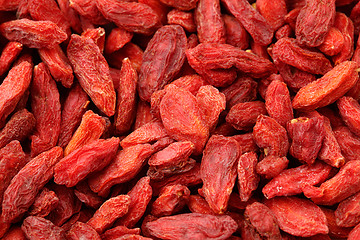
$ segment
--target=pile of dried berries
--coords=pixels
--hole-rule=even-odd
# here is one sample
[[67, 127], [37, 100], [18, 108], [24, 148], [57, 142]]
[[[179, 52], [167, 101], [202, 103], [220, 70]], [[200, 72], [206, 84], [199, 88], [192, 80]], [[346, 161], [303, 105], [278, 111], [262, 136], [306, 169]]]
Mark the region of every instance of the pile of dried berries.
[[360, 1], [354, 0], [158, 0], [0, 0], [0, 236], [4, 239], [205, 239], [275, 239], [360, 239], [360, 45]]

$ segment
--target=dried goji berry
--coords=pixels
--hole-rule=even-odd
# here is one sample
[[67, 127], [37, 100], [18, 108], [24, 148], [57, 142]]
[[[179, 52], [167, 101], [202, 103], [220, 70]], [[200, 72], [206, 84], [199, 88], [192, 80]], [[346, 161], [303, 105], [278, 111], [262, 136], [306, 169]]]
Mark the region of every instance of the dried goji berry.
[[0, 30], [1, 34], [11, 41], [17, 41], [28, 47], [33, 48], [51, 48], [64, 41], [67, 39], [67, 34], [63, 31], [54, 23], [50, 21], [37, 21], [26, 19], [20, 19], [2, 23], [0, 26]]
[[105, 53], [109, 54], [114, 52], [120, 49], [133, 38], [133, 33], [129, 32], [122, 28], [119, 27], [117, 28], [112, 29], [109, 35], [106, 39], [105, 46]]
[[315, 81], [310, 83], [299, 90], [293, 100], [293, 108], [297, 110], [305, 111], [309, 111], [313, 110], [317, 108], [326, 106], [334, 102], [348, 91], [352, 87], [354, 86], [358, 79], [358, 73], [356, 72], [357, 64], [354, 62], [348, 61], [344, 61], [336, 66], [322, 77]]
[[231, 236], [231, 234], [235, 232], [237, 228], [237, 224], [231, 217], [227, 216], [217, 216], [205, 214], [195, 213], [188, 213], [186, 214], [182, 214], [171, 216], [163, 217], [151, 222], [147, 222], [144, 227], [152, 236], [160, 238], [169, 239], [185, 239], [189, 237], [193, 238], [202, 239], [217, 239], [219, 240], [226, 239]]
[[196, 32], [196, 27], [194, 19], [194, 14], [193, 12], [189, 12], [183, 11], [177, 9], [173, 9], [167, 14], [167, 18], [168, 24], [177, 24], [181, 26], [188, 32]]
[[303, 199], [296, 197], [277, 197], [265, 201], [265, 205], [272, 211], [276, 218], [279, 225], [280, 229], [295, 236], [308, 237], [318, 234], [328, 234], [328, 229], [326, 216], [319, 207], [309, 200]]
[[4, 47], [1, 53], [0, 60], [0, 76], [1, 76], [8, 71], [12, 63], [18, 56], [22, 50], [23, 49], [23, 45], [22, 44], [18, 42], [13, 41], [8, 43]]
[[243, 50], [247, 49], [249, 45], [249, 35], [241, 23], [234, 17], [230, 15], [224, 14], [222, 17], [225, 25], [226, 35], [226, 43], [234, 46], [239, 48]]
[[149, 101], [152, 93], [163, 88], [168, 82], [172, 80], [180, 70], [185, 60], [185, 52], [187, 45], [187, 40], [184, 29], [177, 25], [168, 25], [158, 29], [148, 44], [144, 53], [142, 64], [140, 69], [138, 89], [139, 95], [142, 100]]
[[72, 187], [82, 180], [87, 177], [87, 175], [93, 172], [102, 170], [104, 168], [113, 160], [115, 156], [119, 146], [119, 139], [114, 137], [108, 139], [100, 139], [96, 140], [77, 149], [65, 157], [58, 163], [56, 165], [54, 169], [54, 179], [55, 183], [60, 184], [66, 185], [68, 187]]
[[302, 185], [307, 184], [314, 186], [325, 181], [329, 176], [330, 172], [332, 168], [328, 165], [321, 162], [321, 161], [317, 161], [311, 165], [305, 164], [295, 168], [287, 169], [283, 171], [269, 182], [263, 187], [262, 191], [265, 197], [269, 199], [278, 196], [288, 196], [300, 194], [302, 191]]
[[99, 234], [90, 226], [88, 224], [84, 223], [77, 221], [79, 222], [74, 223], [70, 229], [66, 234], [66, 239], [70, 240], [74, 240], [87, 239], [101, 240], [101, 238]]
[[64, 156], [68, 155], [75, 150], [100, 138], [103, 133], [104, 133], [105, 129], [105, 123], [106, 125], [104, 118], [96, 114], [93, 111], [89, 110], [85, 112], [83, 116], [80, 124], [70, 140], [64, 151]]
[[29, 239], [37, 239], [41, 240], [50, 239], [59, 240], [64, 239], [65, 235], [65, 231], [61, 228], [57, 226], [56, 226], [50, 221], [41, 217], [33, 216], [28, 216], [30, 217], [25, 218], [22, 224], [21, 228], [25, 234], [28, 240]]
[[95, 212], [93, 216], [87, 223], [87, 224], [93, 228], [99, 233], [101, 233], [108, 228], [113, 224], [115, 220], [125, 215], [128, 211], [129, 206], [131, 201], [130, 197], [127, 195], [119, 195], [117, 196], [109, 199], [102, 204], [99, 209]]
[[240, 151], [239, 146], [236, 140], [226, 137], [218, 135], [213, 135], [209, 140], [205, 148], [202, 159], [200, 172], [203, 183], [203, 192], [206, 200], [213, 211], [218, 214], [223, 214], [226, 210], [231, 191], [235, 184], [236, 176], [237, 161], [240, 155]]
[[335, 19], [335, 0], [318, 1], [316, 0], [307, 0], [305, 5], [300, 11], [296, 21], [296, 38], [299, 43], [310, 47], [314, 47], [318, 46], [322, 44], [330, 28], [333, 24]]
[[198, 39], [200, 43], [212, 42], [217, 43], [225, 43], [225, 36], [226, 32], [225, 28], [224, 21], [221, 16], [220, 0], [211, 1], [207, 0], [200, 0], [194, 12], [194, 17], [197, 29]]
[[136, 2], [121, 2], [114, 0], [96, 0], [96, 5], [98, 9], [105, 18], [115, 23], [117, 26], [122, 27], [128, 31], [140, 33], [145, 34], [149, 34], [153, 33], [156, 28], [160, 25], [159, 18], [158, 16], [152, 8], [145, 4]]
[[34, 133], [31, 137], [31, 156], [33, 157], [44, 151], [56, 146], [60, 132], [61, 116], [61, 112], [60, 95], [54, 79], [52, 78], [48, 69], [44, 63], [41, 63], [34, 67], [34, 76], [30, 87], [31, 93], [31, 107], [36, 120], [36, 124]]
[[67, 50], [67, 54], [71, 64], [80, 84], [84, 90], [90, 97], [97, 107], [108, 116], [112, 116], [115, 112], [116, 96], [115, 90], [110, 76], [108, 64], [95, 43], [90, 39], [73, 34], [69, 43]]
[[256, 42], [262, 45], [268, 45], [271, 41], [273, 37], [274, 30], [267, 20], [258, 12], [252, 7], [248, 1], [244, 0], [233, 1], [231, 0], [222, 0], [227, 9], [238, 19], [254, 40]]
[[[129, 228], [133, 228], [136, 224], [142, 217], [145, 212], [150, 201], [152, 196], [152, 188], [150, 185], [150, 177], [144, 177], [139, 180], [136, 184], [127, 194], [131, 200], [128, 211], [125, 215], [116, 221], [114, 225], [119, 226], [125, 226]], [[141, 234], [136, 232], [131, 232], [135, 234]]]
[[46, 217], [51, 211], [55, 209], [55, 208], [59, 202], [59, 198], [57, 196], [54, 191], [50, 191], [48, 188], [44, 188], [38, 195], [35, 200], [33, 204], [29, 209], [29, 215], [41, 217]]
[[256, 165], [258, 161], [256, 153], [252, 152], [248, 152], [241, 155], [238, 161], [237, 171], [238, 177], [238, 186], [240, 198], [244, 202], [249, 200], [254, 191], [257, 189], [260, 179], [259, 175], [256, 172]]
[[[59, 147], [55, 147], [40, 154], [24, 166], [15, 176], [6, 190], [4, 194], [2, 205], [2, 217], [8, 222], [16, 222], [28, 209], [34, 201], [37, 194], [53, 176], [54, 165], [59, 161], [62, 156], [62, 149]], [[24, 193], [26, 193], [26, 197], [24, 198]]]
[[32, 67], [30, 63], [24, 61], [13, 67], [3, 81], [0, 86], [0, 91], [2, 94], [0, 101], [0, 127], [4, 126], [7, 116], [11, 114], [11, 112], [15, 109], [17, 104], [28, 88], [30, 84], [32, 77]]
[[120, 151], [117, 155], [115, 159], [104, 169], [95, 175], [91, 176], [89, 179], [89, 185], [92, 191], [96, 192], [101, 196], [106, 196], [113, 185], [126, 182], [130, 180], [140, 171], [144, 164], [147, 159], [153, 152], [151, 145], [147, 144], [139, 144], [134, 146], [128, 147]]

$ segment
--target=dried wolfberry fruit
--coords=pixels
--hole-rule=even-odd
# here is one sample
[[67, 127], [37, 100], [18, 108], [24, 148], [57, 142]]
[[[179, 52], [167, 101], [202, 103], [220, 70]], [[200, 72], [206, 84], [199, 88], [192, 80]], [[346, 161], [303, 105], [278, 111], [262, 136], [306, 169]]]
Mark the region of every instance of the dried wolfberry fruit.
[[151, 208], [151, 213], [153, 216], [160, 217], [172, 215], [177, 213], [181, 211], [184, 207], [185, 206], [189, 196], [190, 196], [190, 190], [185, 186], [177, 184], [178, 185], [173, 185], [165, 186], [161, 191], [157, 199], [152, 203]]
[[90, 97], [96, 106], [104, 113], [108, 116], [112, 116], [115, 112], [116, 96], [115, 90], [110, 76], [108, 64], [95, 43], [90, 39], [73, 34], [69, 43], [67, 50], [67, 54], [71, 64], [80, 84], [84, 90]]
[[48, 150], [56, 145], [60, 133], [61, 115], [60, 95], [55, 82], [52, 78], [48, 69], [44, 63], [41, 63], [34, 67], [34, 76], [30, 87], [31, 93], [31, 103], [32, 111], [36, 119], [36, 125], [34, 133], [31, 137], [31, 156], [33, 157], [44, 151]]
[[269, 114], [269, 116], [273, 118], [284, 127], [286, 127], [287, 122], [294, 118], [293, 114], [292, 103], [291, 104], [290, 94], [286, 84], [278, 80], [273, 80], [269, 85], [266, 90], [265, 103], [266, 109]]
[[[140, 71], [138, 89], [139, 95], [142, 100], [149, 101], [152, 93], [162, 88], [170, 81], [171, 81], [180, 70], [185, 60], [185, 52], [187, 45], [187, 41], [184, 29], [177, 25], [169, 25], [161, 28], [156, 32], [148, 44], [144, 53], [143, 60]], [[166, 46], [166, 50], [163, 50], [164, 46]]]
[[179, 78], [171, 82], [171, 84], [173, 84], [180, 88], [186, 89], [196, 96], [197, 93], [202, 86], [208, 85], [208, 84], [203, 78], [198, 75], [194, 74], [190, 75], [186, 75]]
[[299, 89], [316, 80], [316, 76], [312, 74], [298, 69], [291, 66], [279, 60], [276, 55], [273, 55], [274, 64], [275, 64], [283, 80], [292, 91], [297, 92]]
[[191, 238], [204, 239], [226, 239], [231, 236], [231, 234], [235, 232], [237, 228], [237, 223], [229, 216], [217, 216], [205, 214], [195, 213], [188, 213], [186, 214], [182, 214], [171, 216], [163, 217], [145, 224], [144, 229], [149, 232], [152, 236], [165, 239], [185, 239], [191, 236]]
[[117, 134], [123, 134], [130, 130], [133, 123], [136, 112], [136, 92], [138, 77], [136, 70], [133, 68], [129, 59], [125, 58], [122, 63], [121, 73], [120, 71], [119, 87], [117, 90], [117, 103], [114, 123], [115, 125], [115, 130]]
[[291, 28], [289, 24], [286, 24], [284, 25], [278, 29], [275, 33], [275, 38], [278, 40], [285, 37], [289, 38], [293, 37], [294, 33], [293, 29]]
[[260, 101], [253, 101], [251, 102], [247, 102], [239, 103], [233, 106], [230, 110], [226, 117], [226, 122], [230, 123], [235, 129], [240, 130], [251, 130], [252, 128], [255, 124], [258, 116], [262, 114], [267, 114], [266, 108], [264, 103]]
[[71, 139], [66, 147], [64, 151], [64, 156], [68, 155], [75, 150], [100, 138], [103, 133], [104, 133], [105, 129], [105, 119], [100, 116], [96, 114], [93, 111], [89, 110], [85, 112], [82, 118], [81, 122], [79, 126], [73, 135]]
[[356, 194], [340, 202], [336, 210], [335, 209], [336, 224], [340, 227], [353, 227], [357, 225], [360, 221], [360, 209], [359, 207], [360, 193], [356, 193]]
[[[136, 224], [142, 217], [151, 199], [152, 195], [152, 188], [150, 185], [150, 177], [142, 177], [136, 184], [127, 194], [131, 200], [128, 211], [124, 216], [118, 219], [115, 223], [116, 226], [121, 226], [121, 225], [125, 226], [129, 228], [133, 228]], [[141, 234], [137, 233], [131, 232], [135, 234]]]
[[343, 239], [341, 238], [347, 238], [352, 228], [339, 227], [336, 223], [335, 211], [331, 209], [323, 207], [320, 207], [326, 216], [328, 224], [329, 232], [329, 236], [336, 239], [337, 238]]
[[17, 41], [26, 46], [32, 48], [50, 48], [54, 47], [67, 39], [66, 33], [61, 30], [56, 24], [50, 21], [37, 21], [26, 19], [20, 19], [18, 20], [14, 20], [2, 23], [0, 26], [0, 31], [2, 35], [10, 41]]
[[205, 199], [199, 195], [190, 195], [187, 202], [187, 205], [189, 209], [192, 213], [211, 214], [215, 214]]
[[282, 239], [281, 236], [279, 227], [276, 219], [274, 215], [270, 209], [265, 205], [261, 203], [257, 202], [254, 202], [254, 203], [247, 205], [244, 213], [245, 217], [255, 228], [258, 233], [263, 237], [267, 239]]
[[125, 148], [139, 144], [147, 143], [151, 143], [160, 139], [168, 136], [164, 127], [161, 121], [155, 120], [154, 120], [145, 124], [138, 128], [123, 139], [120, 143], [123, 148]]
[[[25, 213], [35, 200], [36, 196], [44, 186], [53, 176], [54, 165], [59, 161], [62, 156], [62, 149], [59, 147], [55, 147], [40, 154], [25, 165], [14, 177], [4, 194], [2, 205], [2, 217], [8, 222], [16, 222]], [[25, 192], [27, 197], [23, 197]]]
[[103, 231], [107, 229], [113, 224], [115, 220], [125, 215], [128, 211], [131, 200], [129, 196], [127, 195], [119, 195], [117, 196], [109, 199], [103, 203], [93, 216], [87, 223], [90, 226], [95, 229], [98, 233], [102, 233]]
[[360, 188], [359, 173], [360, 163], [357, 161], [349, 161], [343, 166], [335, 176], [321, 184], [319, 188], [308, 185], [303, 185], [303, 191], [306, 197], [310, 198], [315, 203], [319, 205], [333, 205], [340, 202], [353, 194], [358, 192]]
[[272, 211], [276, 218], [279, 225], [280, 229], [286, 232], [295, 236], [308, 237], [318, 234], [328, 234], [328, 230], [326, 216], [319, 207], [309, 200], [295, 197], [276, 197], [269, 200], [265, 200], [265, 205]]
[[128, 147], [122, 150], [118, 153], [116, 157], [108, 166], [97, 174], [90, 177], [88, 182], [91, 190], [97, 193], [101, 196], [105, 196], [113, 185], [126, 182], [132, 179], [141, 169], [148, 158], [153, 152], [151, 145], [147, 144], [139, 144], [134, 146]]
[[197, 33], [198, 37], [200, 43], [212, 42], [217, 43], [225, 43], [226, 39], [225, 38], [226, 32], [224, 22], [221, 16], [220, 0], [211, 1], [207, 0], [200, 0], [194, 12], [194, 17], [197, 29]]
[[345, 162], [345, 159], [341, 152], [341, 149], [332, 129], [331, 126], [330, 122], [328, 118], [324, 117], [324, 137], [323, 141], [318, 157], [321, 160], [334, 167], [338, 168], [342, 166]]
[[21, 1], [22, 0], [12, 0], [8, 1], [2, 0], [0, 3], [0, 11], [12, 11], [17, 9]]
[[348, 91], [352, 87], [354, 86], [358, 79], [358, 73], [356, 72], [357, 64], [351, 61], [344, 61], [336, 66], [322, 77], [315, 81], [310, 83], [304, 87], [299, 90], [293, 100], [293, 108], [300, 111], [309, 111], [313, 110], [317, 108], [326, 106], [334, 102]]
[[27, 161], [25, 154], [19, 142], [15, 140], [9, 143], [5, 146], [0, 149], [0, 173], [1, 171], [0, 178], [0, 203], [2, 203], [4, 193], [7, 188], [11, 182], [12, 178], [24, 167]]
[[132, 32], [129, 32], [124, 29], [120, 27], [116, 27], [118, 28], [113, 28], [110, 33], [106, 39], [105, 44], [105, 53], [109, 54], [114, 52], [122, 48], [126, 44], [132, 40], [133, 34]]
[[360, 151], [359, 145], [360, 143], [360, 138], [358, 137], [350, 131], [350, 129], [344, 126], [341, 126], [334, 129], [334, 134], [339, 145], [341, 150], [341, 152], [345, 159], [345, 161], [349, 161], [358, 160], [358, 158]]
[[134, 126], [134, 130], [135, 130], [152, 121], [154, 118], [151, 112], [151, 107], [149, 103], [145, 101], [139, 100], [137, 101], [136, 114]]
[[167, 20], [168, 24], [177, 24], [181, 26], [188, 32], [196, 32], [196, 26], [194, 20], [194, 14], [193, 12], [189, 12], [183, 11], [176, 9], [172, 9], [167, 15]]
[[108, 22], [100, 12], [98, 8], [97, 9], [96, 1], [88, 0], [71, 0], [70, 3], [70, 7], [74, 9], [80, 15], [85, 18], [93, 24], [100, 25], [106, 24]]
[[131, 42], [129, 42], [123, 47], [119, 50], [111, 54], [106, 56], [109, 63], [109, 65], [113, 66], [119, 69], [121, 69], [121, 64], [123, 59], [125, 58], [129, 58], [133, 66], [136, 70], [138, 73], [142, 64], [142, 63], [144, 51], [137, 45]]
[[34, 115], [27, 110], [26, 109], [22, 109], [13, 114], [4, 127], [0, 132], [0, 148], [4, 147], [6, 145], [12, 141], [15, 140], [22, 141], [26, 139], [32, 132], [35, 126], [36, 122]]
[[358, 3], [351, 9], [350, 18], [352, 20], [354, 27], [354, 32], [356, 36], [359, 34], [359, 30], [360, 30], [359, 26], [360, 20], [360, 4]]
[[76, 10], [71, 7], [70, 6], [70, 1], [68, 0], [56, 0], [59, 7], [62, 13], [66, 20], [70, 25], [73, 30], [77, 33], [81, 33], [82, 31], [80, 19], [78, 14]]
[[28, 10], [31, 17], [31, 19], [39, 21], [50, 21], [54, 23], [63, 31], [64, 31], [69, 37], [71, 33], [70, 29], [70, 25], [63, 13], [58, 6], [54, 0], [28, 0]]
[[282, 171], [288, 167], [289, 160], [284, 156], [285, 157], [281, 157], [274, 155], [270, 155], [268, 156], [267, 156], [258, 163], [257, 162], [256, 168], [256, 172], [261, 175], [263, 175], [266, 179], [270, 179], [275, 177], [279, 175]]
[[258, 161], [256, 153], [252, 152], [248, 152], [241, 155], [238, 161], [237, 171], [238, 177], [238, 185], [239, 193], [241, 201], [248, 201], [255, 190], [257, 189], [260, 178], [255, 169]]
[[70, 88], [73, 82], [74, 77], [73, 75], [73, 71], [67, 58], [65, 54], [62, 50], [59, 45], [52, 48], [51, 49], [43, 48], [39, 49], [39, 54], [42, 60], [47, 66], [50, 72], [53, 77], [57, 82], [61, 82], [64, 87]]
[[155, 11], [152, 8], [145, 4], [136, 2], [121, 2], [114, 0], [96, 0], [96, 5], [98, 9], [102, 14], [105, 18], [115, 23], [119, 27], [123, 28], [130, 32], [134, 32], [148, 35], [154, 32], [155, 29], [160, 25], [159, 18]]
[[81, 207], [81, 203], [77, 198], [74, 193], [74, 191], [72, 188], [68, 188], [62, 185], [51, 184], [49, 187], [54, 191], [59, 199], [59, 201], [55, 209], [51, 212], [47, 218], [48, 219], [53, 222], [56, 226], [61, 226], [74, 215], [74, 214], [79, 212]]
[[264, 154], [266, 156], [280, 156], [278, 157], [286, 156], [289, 148], [289, 142], [287, 134], [286, 129], [277, 122], [272, 118], [264, 115], [260, 115], [257, 120], [255, 125], [253, 129], [253, 136], [256, 143], [260, 148], [263, 148]]
[[20, 226], [14, 226], [10, 228], [3, 237], [2, 239], [5, 240], [25, 240], [27, 239], [25, 235]]
[[324, 41], [318, 48], [320, 51], [329, 56], [333, 56], [337, 54], [342, 50], [345, 40], [343, 34], [337, 28], [333, 27], [331, 27], [324, 40]]
[[294, 119], [287, 123], [287, 130], [290, 137], [292, 141], [289, 151], [291, 155], [300, 161], [305, 163], [310, 164], [314, 163], [321, 148], [324, 135], [324, 117], [315, 117], [311, 118], [301, 117], [300, 118]]
[[75, 84], [71, 89], [63, 104], [61, 115], [60, 134], [59, 133], [58, 144], [59, 146], [65, 148], [68, 144], [73, 134], [80, 123], [83, 115], [85, 112], [90, 101], [89, 100], [88, 96], [84, 91], [79, 84]]
[[295, 168], [287, 169], [283, 171], [264, 186], [262, 190], [264, 196], [268, 199], [272, 198], [276, 196], [288, 196], [300, 194], [302, 191], [302, 185], [307, 184], [314, 186], [325, 181], [328, 178], [332, 168], [328, 165], [320, 161], [316, 161], [315, 163], [311, 165], [305, 164]]
[[336, 10], [335, 7], [335, 0], [318, 1], [316, 0], [308, 0], [305, 5], [300, 11], [296, 21], [296, 38], [299, 43], [310, 47], [314, 47], [318, 46], [322, 44], [330, 28], [334, 24]]
[[196, 95], [196, 99], [201, 112], [202, 112], [203, 120], [208, 126], [210, 130], [210, 131], [214, 129], [216, 127], [220, 113], [226, 108], [226, 102], [225, 95], [222, 93], [216, 88], [210, 85], [205, 85], [207, 86], [201, 86]]
[[50, 191], [48, 188], [44, 188], [37, 196], [35, 199], [34, 203], [32, 205], [29, 209], [29, 215], [41, 217], [46, 217], [51, 211], [55, 209], [59, 202], [59, 199], [54, 191]]
[[359, 238], [360, 236], [360, 224], [357, 225], [357, 226], [353, 228], [349, 234], [347, 239], [350, 240], [355, 240]]
[[268, 21], [257, 11], [252, 7], [248, 1], [244, 0], [233, 1], [231, 0], [222, 0], [223, 3], [230, 12], [238, 19], [254, 40], [256, 42], [262, 45], [267, 45], [271, 43], [273, 36], [274, 31], [272, 27]]
[[50, 239], [59, 240], [64, 239], [65, 235], [65, 231], [61, 228], [57, 226], [56, 226], [50, 221], [41, 217], [33, 216], [28, 216], [30, 217], [25, 218], [22, 224], [21, 228], [25, 234], [28, 240], [29, 239], [37, 239], [41, 240]]
[[172, 0], [160, 0], [162, 3], [168, 6], [181, 10], [188, 11], [194, 9], [196, 7], [198, 0], [182, 0], [178, 1]]
[[1, 76], [8, 71], [11, 65], [19, 55], [23, 48], [23, 46], [21, 43], [14, 41], [7, 43], [2, 50], [0, 58], [0, 76]]
[[98, 196], [98, 195], [91, 191], [90, 187], [88, 185], [84, 180], [76, 185], [76, 190], [75, 188], [74, 193], [79, 200], [85, 204], [85, 205], [95, 209], [99, 208], [104, 201], [104, 199]]
[[65, 157], [58, 163], [56, 165], [54, 169], [54, 181], [58, 184], [62, 184], [68, 187], [72, 187], [85, 178], [89, 174], [93, 172], [102, 170], [104, 168], [112, 161], [115, 156], [119, 146], [119, 139], [114, 137], [108, 139], [100, 139], [96, 140], [77, 149]]
[[[215, 43], [201, 43], [194, 48], [186, 50], [186, 55], [190, 65], [196, 72], [212, 85], [217, 86], [225, 86], [231, 84], [236, 78], [234, 67], [240, 71], [248, 74], [252, 77], [264, 77], [276, 72], [275, 66], [268, 60], [260, 57], [252, 53], [247, 52], [231, 45]], [[223, 77], [219, 79], [215, 78], [219, 75]]]
[[68, 232], [66, 234], [66, 239], [70, 240], [74, 240], [87, 239], [101, 240], [101, 238], [99, 234], [91, 227], [88, 224], [77, 221], [79, 222], [74, 223]]
[[138, 228], [130, 229], [124, 226], [119, 226], [110, 229], [104, 232], [101, 236], [102, 239], [107, 240], [114, 240], [127, 234], [133, 234], [140, 235], [140, 228]]
[[250, 52], [251, 52], [262, 58], [270, 60], [269, 55], [268, 49], [267, 46], [263, 45], [260, 44], [253, 41], [250, 42], [251, 48], [252, 49], [247, 51]]
[[337, 100], [337, 106], [342, 119], [345, 124], [352, 132], [358, 136], [360, 136], [360, 106], [358, 102], [359, 101], [357, 101], [351, 97], [343, 96]]
[[204, 147], [209, 135], [209, 127], [203, 122], [200, 108], [195, 97], [189, 91], [173, 86], [166, 88], [166, 93], [162, 99], [160, 105], [160, 115], [165, 128], [170, 137], [178, 141], [191, 141], [195, 146], [194, 154], [199, 155]]
[[231, 191], [235, 184], [236, 178], [237, 161], [240, 155], [240, 150], [237, 141], [233, 139], [219, 135], [213, 135], [209, 140], [205, 148], [202, 159], [200, 172], [203, 183], [203, 192], [206, 200], [213, 211], [218, 214], [223, 214], [226, 210]]
[[90, 29], [86, 29], [81, 35], [82, 37], [86, 37], [93, 40], [95, 44], [99, 47], [101, 53], [103, 53], [105, 44], [105, 29], [98, 27], [99, 28]]
[[275, 31], [285, 24], [284, 23], [284, 18], [287, 13], [287, 11], [286, 0], [282, 0], [274, 2], [267, 0], [256, 0], [256, 8], [272, 27]]
[[252, 78], [245, 76], [240, 76], [229, 86], [225, 88], [224, 88], [220, 91], [225, 95], [226, 99], [227, 109], [230, 109], [235, 105], [242, 102], [249, 102], [255, 100], [257, 96], [257, 82], [252, 79]]
[[172, 143], [167, 147], [151, 156], [151, 158], [147, 161], [150, 167], [148, 171], [148, 175], [153, 179], [161, 179], [167, 175], [172, 175], [183, 171], [183, 167], [184, 169], [190, 163], [189, 160], [190, 155], [192, 154], [195, 146], [192, 142], [188, 141], [183, 142], [176, 142]]
[[197, 185], [201, 183], [202, 183], [201, 177], [200, 174], [200, 165], [198, 162], [192, 169], [186, 172], [174, 175], [164, 179], [165, 180], [157, 181], [153, 181], [152, 180], [151, 185], [153, 189], [153, 196], [157, 196], [163, 187], [168, 185], [172, 185], [179, 184], [189, 187]]
[[2, 96], [0, 100], [0, 127], [3, 127], [6, 119], [16, 107], [17, 104], [28, 88], [32, 77], [32, 67], [30, 63], [26, 62], [22, 62], [11, 69], [6, 77], [3, 81], [0, 86], [0, 92]]
[[322, 53], [313, 51], [303, 48], [299, 46], [295, 39], [287, 38], [282, 38], [276, 42], [272, 50], [272, 54], [276, 56], [280, 61], [304, 71], [314, 74], [324, 74], [332, 69], [331, 63]]
[[253, 135], [250, 131], [249, 133], [233, 135], [231, 138], [235, 139], [238, 143], [240, 147], [241, 151], [241, 154], [248, 152], [258, 152], [259, 149], [254, 140]]
[[354, 27], [353, 23], [350, 18], [348, 18], [345, 14], [341, 13], [336, 13], [336, 15], [334, 25], [337, 29], [339, 29], [342, 34], [344, 38], [344, 43], [342, 48], [340, 52], [332, 58], [332, 59], [335, 64], [336, 65], [344, 61], [349, 60], [350, 60], [354, 52]]
[[239, 48], [243, 50], [247, 49], [249, 45], [249, 35], [241, 23], [234, 17], [230, 15], [224, 14], [222, 17], [225, 25], [226, 35], [226, 43], [234, 46]]

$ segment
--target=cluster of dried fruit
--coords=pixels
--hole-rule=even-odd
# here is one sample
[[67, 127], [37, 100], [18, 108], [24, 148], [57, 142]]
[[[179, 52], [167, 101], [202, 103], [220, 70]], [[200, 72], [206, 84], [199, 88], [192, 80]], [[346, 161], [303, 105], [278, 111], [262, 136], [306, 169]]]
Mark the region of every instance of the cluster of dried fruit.
[[360, 83], [358, 71], [360, 64], [360, 39], [356, 41], [360, 31], [360, 2], [356, 0], [198, 0], [0, 0], [0, 238], [7, 239], [224, 239], [360, 239]]

